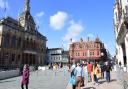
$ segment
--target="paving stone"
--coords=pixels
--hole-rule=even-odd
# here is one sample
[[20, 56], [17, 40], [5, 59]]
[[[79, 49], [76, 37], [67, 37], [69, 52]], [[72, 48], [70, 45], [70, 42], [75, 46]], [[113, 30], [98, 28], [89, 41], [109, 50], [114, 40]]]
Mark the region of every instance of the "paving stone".
[[[118, 83], [117, 78], [117, 73], [116, 72], [112, 72], [111, 75], [111, 82], [109, 83], [107, 83], [105, 79], [99, 79], [99, 83], [101, 84], [97, 85], [93, 85], [95, 84], [91, 82], [89, 84], [87, 81], [87, 79], [85, 79], [85, 86], [80, 89], [123, 89], [121, 84]], [[66, 88], [67, 89], [72, 89], [71, 85], [69, 82]]]
[[[68, 85], [69, 78], [69, 74], [67, 70], [65, 72], [65, 69], [60, 69], [56, 71], [50, 70], [41, 71], [40, 69], [40, 71], [32, 72], [30, 74], [30, 78], [29, 89], [66, 89], [67, 83]], [[20, 85], [21, 83], [21, 75], [20, 77], [10, 78], [11, 79], [1, 80], [0, 83], [0, 89], [21, 89]]]

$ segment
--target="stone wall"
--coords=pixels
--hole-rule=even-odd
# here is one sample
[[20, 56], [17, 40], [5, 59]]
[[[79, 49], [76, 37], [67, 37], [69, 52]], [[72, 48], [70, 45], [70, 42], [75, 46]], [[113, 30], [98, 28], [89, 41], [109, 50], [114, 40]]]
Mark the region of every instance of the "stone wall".
[[0, 74], [0, 80], [10, 78], [14, 77], [19, 76], [19, 70], [11, 70], [7, 71], [1, 71]]

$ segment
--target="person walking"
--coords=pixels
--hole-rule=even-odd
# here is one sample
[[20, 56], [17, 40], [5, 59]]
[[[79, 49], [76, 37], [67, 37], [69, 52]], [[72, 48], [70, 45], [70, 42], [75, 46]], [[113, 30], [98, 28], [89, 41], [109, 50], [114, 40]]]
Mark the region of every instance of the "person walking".
[[79, 63], [77, 63], [77, 67], [75, 68], [76, 80], [76, 89], [81, 89], [81, 85], [82, 77], [82, 69]]
[[84, 85], [85, 73], [84, 65], [82, 64], [81, 63], [82, 72], [81, 76], [82, 74], [81, 86], [82, 88]]
[[101, 69], [101, 78], [103, 79], [104, 78], [105, 66], [103, 63], [100, 67]]
[[92, 64], [89, 63], [91, 62], [88, 62], [87, 67], [88, 78], [88, 82], [91, 82], [92, 80], [91, 74], [92, 70]]
[[21, 88], [24, 89], [24, 84], [26, 87], [26, 89], [28, 89], [29, 79], [29, 66], [26, 64], [25, 63], [23, 70], [22, 79], [21, 84]]
[[112, 70], [110, 65], [108, 63], [107, 61], [105, 67], [106, 76], [106, 80], [109, 84], [111, 76], [110, 75], [110, 71]]
[[75, 70], [76, 66], [74, 62], [71, 67], [71, 69], [69, 69], [69, 71], [71, 74], [70, 78], [70, 82], [72, 85], [72, 89], [76, 89], [76, 77]]
[[97, 63], [96, 62], [97, 67], [96, 65], [97, 69], [96, 72], [97, 70], [97, 74], [96, 74], [98, 79], [101, 78], [101, 69], [99, 64]]
[[97, 74], [99, 74], [99, 68], [97, 63], [95, 64], [94, 65], [94, 83], [95, 85], [99, 85], [98, 80]]

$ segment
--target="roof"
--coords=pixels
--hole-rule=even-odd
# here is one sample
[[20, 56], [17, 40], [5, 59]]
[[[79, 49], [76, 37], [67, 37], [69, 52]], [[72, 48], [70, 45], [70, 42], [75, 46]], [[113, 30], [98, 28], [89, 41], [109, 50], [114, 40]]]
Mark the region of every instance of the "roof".
[[69, 55], [69, 51], [63, 51], [63, 54], [65, 54]]
[[49, 48], [51, 49], [47, 49], [50, 50], [64, 50], [61, 48]]
[[98, 36], [95, 40], [96, 43], [100, 43], [101, 42]]

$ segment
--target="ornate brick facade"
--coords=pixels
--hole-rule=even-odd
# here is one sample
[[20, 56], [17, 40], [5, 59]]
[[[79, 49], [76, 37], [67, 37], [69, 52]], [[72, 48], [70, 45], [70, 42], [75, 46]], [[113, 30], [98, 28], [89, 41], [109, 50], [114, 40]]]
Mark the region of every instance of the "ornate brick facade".
[[103, 43], [100, 41], [98, 37], [94, 40], [96, 41], [89, 40], [89, 37], [87, 41], [83, 41], [82, 37], [80, 42], [72, 42], [70, 45], [69, 52], [70, 58], [70, 62], [73, 61], [83, 60], [84, 61], [90, 61], [88, 60], [93, 61], [101, 61], [99, 60], [105, 61], [107, 56], [107, 53]]

